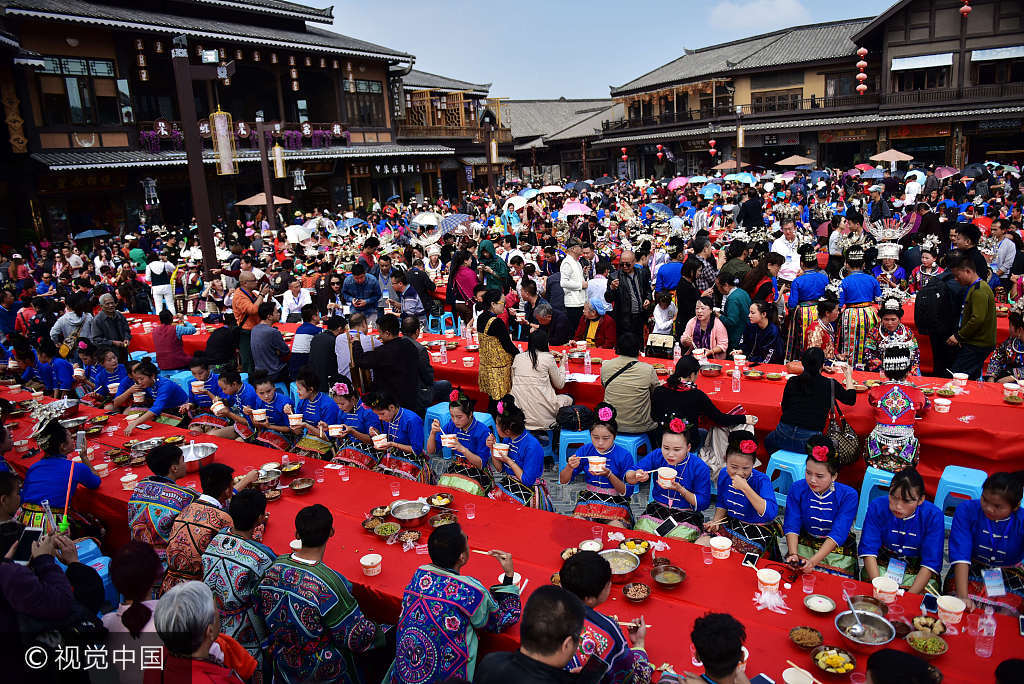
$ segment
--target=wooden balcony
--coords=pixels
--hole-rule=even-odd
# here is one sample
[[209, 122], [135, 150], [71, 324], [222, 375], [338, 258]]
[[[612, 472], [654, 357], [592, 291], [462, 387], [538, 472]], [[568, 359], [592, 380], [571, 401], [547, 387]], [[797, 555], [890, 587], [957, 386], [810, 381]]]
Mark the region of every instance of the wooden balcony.
[[[276, 126], [275, 130], [264, 130], [269, 146], [278, 143], [288, 150], [311, 149], [321, 149], [329, 147], [339, 147], [362, 143], [391, 142], [391, 133], [389, 128], [367, 126], [351, 127], [347, 125], [336, 127], [334, 123], [296, 122], [267, 122], [266, 127]], [[143, 121], [136, 124], [131, 147], [152, 152], [169, 151], [179, 151], [183, 149], [183, 138], [181, 121]], [[233, 122], [236, 149], [258, 149], [258, 144], [255, 122], [241, 122], [237, 120]], [[203, 136], [203, 147], [209, 149], [213, 145], [207, 131]]]
[[[398, 138], [425, 138], [429, 139], [458, 138], [468, 139], [475, 143], [483, 143], [486, 139], [484, 131], [478, 126], [417, 125], [411, 124], [399, 124], [398, 129]], [[494, 136], [499, 143], [512, 142], [511, 130], [507, 128], [498, 128], [495, 132]]]

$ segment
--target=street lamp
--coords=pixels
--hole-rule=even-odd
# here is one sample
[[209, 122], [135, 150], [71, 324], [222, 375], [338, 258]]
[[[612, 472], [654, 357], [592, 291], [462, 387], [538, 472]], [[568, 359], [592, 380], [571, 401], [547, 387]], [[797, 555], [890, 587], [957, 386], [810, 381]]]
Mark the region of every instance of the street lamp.
[[742, 105], [735, 105], [736, 122], [736, 173], [741, 172], [742, 162], [742, 149], [744, 142], [744, 132], [742, 126]]

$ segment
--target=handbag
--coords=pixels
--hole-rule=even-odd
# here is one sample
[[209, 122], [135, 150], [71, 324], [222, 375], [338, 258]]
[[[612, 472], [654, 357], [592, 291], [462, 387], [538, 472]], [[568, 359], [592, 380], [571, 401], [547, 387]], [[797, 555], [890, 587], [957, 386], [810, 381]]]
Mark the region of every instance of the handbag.
[[72, 334], [65, 338], [59, 347], [58, 352], [61, 358], [67, 358], [72, 352], [73, 346], [77, 341], [81, 330], [84, 326], [86, 321], [83, 317], [83, 322], [78, 326]]
[[[841, 411], [835, 396], [834, 384], [830, 384], [830, 392], [832, 400], [832, 408], [828, 425], [825, 432], [826, 436], [832, 440], [836, 448], [839, 463], [843, 466], [850, 465], [857, 461], [861, 452], [861, 445], [860, 438], [846, 420]], [[830, 379], [831, 383], [836, 382]]]

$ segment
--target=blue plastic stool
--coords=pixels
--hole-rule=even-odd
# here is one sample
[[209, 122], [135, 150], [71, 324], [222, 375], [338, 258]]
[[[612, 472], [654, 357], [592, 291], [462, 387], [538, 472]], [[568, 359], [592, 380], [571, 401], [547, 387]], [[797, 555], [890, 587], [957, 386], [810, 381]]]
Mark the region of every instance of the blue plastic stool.
[[785, 506], [787, 496], [789, 489], [795, 481], [803, 478], [805, 474], [807, 455], [780, 449], [772, 454], [765, 472], [772, 481], [772, 487], [775, 492], [776, 501], [780, 507]]
[[149, 356], [155, 365], [155, 353], [146, 351], [135, 351], [129, 353], [129, 359], [133, 361], [137, 361]]
[[652, 450], [651, 442], [646, 434], [636, 435], [628, 435], [620, 434], [615, 437], [615, 444], [629, 451], [633, 458], [633, 463], [636, 464], [639, 460], [641, 456], [640, 451], [641, 447], [644, 448], [644, 456]]
[[281, 382], [276, 382], [275, 385], [276, 391], [287, 397], [289, 394], [289, 388], [287, 383]]
[[190, 390], [190, 384], [194, 378], [191, 371], [175, 371], [169, 378], [188, 393]]
[[293, 409], [299, 400], [297, 386], [296, 382], [291, 382], [289, 386], [289, 391], [285, 394], [292, 403]]
[[950, 530], [952, 522], [952, 515], [946, 514], [947, 508], [951, 506], [955, 509], [961, 500], [981, 498], [982, 486], [987, 477], [987, 473], [980, 470], [958, 466], [947, 466], [943, 471], [938, 484], [934, 502], [945, 515], [945, 529]]
[[440, 316], [428, 315], [427, 328], [426, 332], [433, 334], [441, 334], [442, 320]]
[[[554, 429], [550, 430], [536, 430], [530, 431], [533, 436], [537, 438], [542, 447], [545, 459], [550, 458], [554, 459], [554, 453], [553, 449], [554, 441]], [[546, 437], [546, 441], [542, 437]]]
[[440, 324], [441, 334], [444, 334], [450, 330], [454, 333], [457, 333], [458, 328], [456, 322], [456, 320], [452, 312], [444, 312], [440, 318]]
[[576, 445], [581, 446], [590, 442], [590, 435], [589, 431], [576, 431], [560, 430], [559, 437], [558, 468], [559, 472], [567, 465], [567, 457], [570, 445]]
[[862, 529], [868, 508], [871, 501], [887, 492], [893, 479], [893, 473], [888, 471], [869, 466], [866, 470], [860, 491], [858, 508], [854, 528], [857, 532]]
[[432, 420], [437, 419], [440, 423], [443, 426], [450, 417], [448, 402], [441, 402], [429, 407], [426, 411], [424, 417], [424, 444], [429, 436]]
[[474, 412], [474, 418], [488, 427], [497, 441], [498, 437], [496, 430], [496, 426], [494, 418], [488, 413], [482, 412]]
[[109, 568], [110, 558], [103, 555], [95, 540], [91, 538], [84, 538], [75, 542], [79, 557], [79, 562], [96, 570], [103, 582], [105, 602], [111, 606], [115, 607], [119, 604], [120, 594], [114, 586], [110, 577]]

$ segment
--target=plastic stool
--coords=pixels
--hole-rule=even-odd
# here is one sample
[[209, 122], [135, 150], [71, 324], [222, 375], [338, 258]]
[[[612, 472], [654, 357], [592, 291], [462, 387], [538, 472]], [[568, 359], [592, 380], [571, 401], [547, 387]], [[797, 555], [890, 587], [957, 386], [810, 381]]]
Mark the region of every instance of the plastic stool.
[[245, 383], [249, 381], [248, 380], [249, 374], [245, 372], [240, 372], [240, 376], [241, 382]]
[[641, 456], [639, 452], [642, 446], [644, 449], [644, 456], [652, 450], [651, 442], [646, 434], [634, 435], [628, 435], [620, 434], [615, 437], [615, 444], [625, 449], [630, 452], [633, 458], [633, 463], [636, 464], [639, 460]]
[[893, 478], [892, 472], [869, 466], [864, 475], [859, 497], [859, 501], [856, 519], [853, 528], [859, 532], [862, 528], [870, 502], [874, 499], [888, 491]]
[[457, 333], [457, 326], [455, 318], [452, 312], [444, 312], [440, 318], [440, 326], [441, 334], [445, 334], [450, 329], [453, 333]]
[[76, 547], [79, 557], [79, 562], [92, 568], [97, 571], [103, 583], [105, 602], [111, 606], [116, 607], [119, 603], [120, 595], [114, 586], [110, 577], [109, 568], [110, 558], [102, 555], [102, 552], [94, 539], [90, 538], [84, 538], [76, 541]]
[[[534, 430], [530, 431], [533, 436], [537, 438], [543, 449], [545, 459], [550, 458], [554, 459], [554, 452], [553, 448], [554, 444], [554, 429], [549, 430]], [[541, 437], [546, 437], [546, 443]]]
[[[987, 473], [981, 470], [951, 465], [944, 469], [938, 484], [934, 502], [945, 515], [945, 529], [950, 530], [953, 516], [946, 514], [947, 507], [951, 506], [955, 509], [959, 504], [959, 500], [980, 498], [982, 493], [982, 486], [987, 477]], [[951, 503], [950, 499], [955, 499]]]
[[440, 316], [430, 315], [429, 314], [427, 324], [427, 332], [433, 334], [441, 334], [442, 320]]
[[287, 384], [288, 383], [278, 382], [275, 385], [276, 391], [287, 397], [289, 394], [289, 388]]
[[297, 385], [294, 381], [290, 383], [288, 392], [286, 395], [291, 402], [293, 407], [296, 405], [299, 399], [298, 394]]
[[137, 361], [148, 356], [150, 357], [154, 364], [156, 363], [155, 358], [155, 352], [143, 351], [135, 351], [129, 353], [129, 359], [133, 361]]
[[448, 402], [441, 402], [429, 407], [426, 411], [424, 417], [424, 444], [429, 436], [432, 420], [437, 419], [443, 427], [446, 421], [450, 419], [449, 407]]
[[559, 472], [567, 465], [568, 445], [583, 445], [589, 443], [590, 439], [590, 435], [589, 431], [576, 431], [560, 430], [559, 437], [558, 468]]
[[772, 481], [772, 487], [775, 492], [776, 501], [780, 507], [784, 507], [789, 489], [795, 481], [804, 477], [807, 455], [789, 451], [779, 450], [772, 454], [765, 472]]
[[190, 392], [190, 384], [194, 378], [191, 371], [176, 371], [169, 378], [188, 393]]
[[494, 418], [488, 413], [482, 412], [474, 412], [474, 418], [488, 427], [497, 441], [498, 437], [496, 430], [496, 426]]

